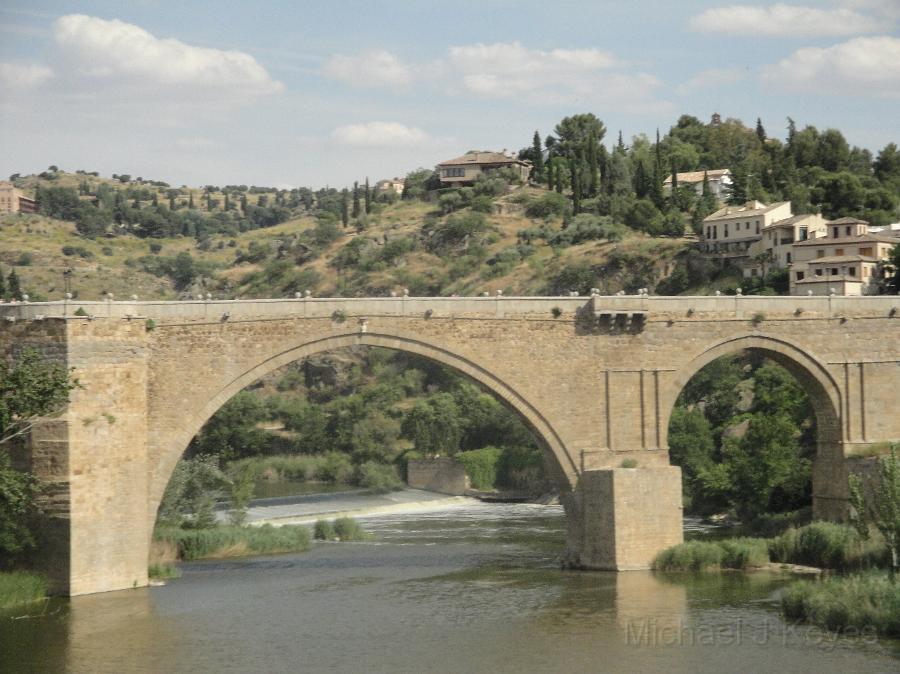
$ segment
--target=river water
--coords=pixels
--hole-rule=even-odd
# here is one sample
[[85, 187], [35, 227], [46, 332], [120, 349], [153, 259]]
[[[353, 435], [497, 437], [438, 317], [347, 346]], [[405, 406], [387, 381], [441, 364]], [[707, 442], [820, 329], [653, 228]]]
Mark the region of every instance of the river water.
[[53, 601], [28, 616], [25, 611], [0, 617], [0, 671], [101, 673], [158, 672], [759, 672], [895, 672], [900, 670], [900, 645], [865, 637], [835, 637], [814, 628], [785, 625], [778, 615], [778, 592], [788, 580], [780, 575], [723, 573], [698, 576], [660, 576], [649, 572], [591, 573], [560, 571], [557, 561], [564, 542], [563, 513], [557, 506], [464, 504], [444, 511], [359, 519], [376, 538], [364, 543], [321, 543], [306, 553], [182, 565], [183, 576], [166, 586]]

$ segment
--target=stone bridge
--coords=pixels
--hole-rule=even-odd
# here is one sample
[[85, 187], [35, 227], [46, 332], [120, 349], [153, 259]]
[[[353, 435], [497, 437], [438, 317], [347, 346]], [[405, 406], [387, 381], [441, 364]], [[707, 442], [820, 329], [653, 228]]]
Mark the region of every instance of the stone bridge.
[[354, 345], [378, 346], [420, 354], [469, 375], [521, 416], [543, 444], [563, 493], [569, 525], [567, 560], [575, 566], [620, 570], [647, 567], [656, 551], [682, 540], [680, 469], [669, 465], [667, 445], [668, 422], [679, 391], [700, 368], [719, 357], [747, 350], [760, 352], [791, 370], [811, 397], [817, 418], [818, 450], [813, 479], [814, 512], [820, 518], [841, 518], [846, 510], [848, 465], [872, 443], [900, 439], [897, 393], [900, 380], [900, 297], [671, 297], [596, 295], [589, 297], [390, 298], [159, 302], [68, 302], [0, 305], [0, 358], [30, 347], [73, 368], [80, 383], [65, 412], [34, 427], [23, 452], [31, 468], [47, 485], [48, 536], [42, 556], [57, 591], [73, 595], [146, 585], [149, 544], [158, 506], [173, 469], [193, 436], [228, 398], [276, 368], [316, 353]]

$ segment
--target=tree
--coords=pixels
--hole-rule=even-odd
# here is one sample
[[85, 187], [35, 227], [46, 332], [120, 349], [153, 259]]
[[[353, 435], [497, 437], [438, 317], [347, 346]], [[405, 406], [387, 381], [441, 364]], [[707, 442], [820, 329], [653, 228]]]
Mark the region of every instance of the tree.
[[3, 276], [2, 267], [0, 267], [0, 300], [3, 300], [5, 298], [7, 290], [6, 286], [6, 282]]
[[552, 161], [549, 161], [546, 168], [547, 176], [547, 188], [550, 192], [554, 190], [554, 174], [553, 165]]
[[372, 197], [368, 177], [366, 177], [365, 184], [364, 200], [365, 208], [365, 214], [371, 214], [371, 203]]
[[890, 294], [900, 295], [900, 243], [893, 246], [889, 254], [885, 270], [887, 277], [886, 286]]
[[355, 219], [359, 216], [361, 211], [360, 204], [359, 185], [357, 181], [355, 181], [353, 187], [352, 217]]
[[35, 350], [26, 349], [16, 361], [0, 363], [0, 557], [19, 553], [34, 546], [33, 521], [38, 511], [35, 500], [38, 493], [38, 484], [33, 476], [14, 469], [8, 451], [10, 441], [28, 432], [39, 418], [59, 413], [68, 401], [69, 393], [78, 384], [61, 364], [44, 361]]
[[585, 149], [592, 136], [595, 143], [601, 143], [606, 133], [605, 125], [592, 113], [583, 113], [564, 118], [556, 125], [555, 130], [556, 137], [554, 145], [554, 153], [573, 157], [577, 148]]
[[597, 151], [597, 144], [592, 134], [589, 140], [587, 150], [587, 156], [589, 175], [589, 191], [588, 193], [590, 197], [595, 197], [599, 194], [600, 180], [600, 175]]
[[189, 199], [188, 208], [190, 209], [194, 209], [195, 207], [193, 195], [193, 191], [189, 191]]
[[346, 228], [349, 222], [349, 192], [345, 187], [342, 191], [341, 208], [341, 216], [342, 226]]
[[572, 158], [569, 162], [570, 171], [573, 206], [573, 214], [576, 215], [580, 213], [581, 191], [581, 183], [577, 158]]
[[22, 301], [24, 295], [21, 287], [20, 280], [14, 268], [10, 273], [7, 278], [9, 290], [9, 294], [11, 298], [17, 301]]
[[539, 182], [543, 173], [544, 168], [543, 161], [543, 153], [540, 136], [537, 130], [535, 130], [533, 138], [532, 152], [533, 162], [533, 173], [535, 182]]
[[765, 142], [767, 138], [766, 133], [761, 121], [761, 118], [758, 117], [756, 125], [756, 135], [760, 142]]
[[856, 525], [864, 537], [868, 537], [868, 523], [873, 524], [882, 535], [891, 555], [891, 579], [895, 583], [900, 561], [900, 460], [897, 455], [897, 446], [894, 445], [889, 455], [882, 457], [879, 461], [878, 472], [869, 500], [863, 497], [861, 478], [857, 475], [850, 476], [851, 505], [855, 512], [853, 517]]

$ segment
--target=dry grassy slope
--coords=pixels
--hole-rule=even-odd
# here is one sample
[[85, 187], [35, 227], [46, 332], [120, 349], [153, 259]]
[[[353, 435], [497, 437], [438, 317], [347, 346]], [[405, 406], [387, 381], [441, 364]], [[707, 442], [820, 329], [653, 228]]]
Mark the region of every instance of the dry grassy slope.
[[[199, 260], [213, 263], [217, 268], [207, 287], [228, 286], [228, 295], [250, 296], [241, 282], [249, 272], [257, 271], [276, 256], [277, 244], [315, 226], [314, 218], [303, 217], [272, 227], [230, 236], [213, 237], [209, 250], [200, 250], [192, 238], [145, 239], [129, 236], [91, 240], [78, 236], [73, 224], [34, 215], [0, 217], [0, 262], [5, 276], [14, 267], [33, 297], [61, 298], [64, 291], [62, 271], [68, 266], [73, 269], [72, 287], [81, 299], [99, 299], [105, 291], [124, 298], [134, 294], [143, 299], [170, 299], [178, 297], [170, 278], [154, 276], [127, 262], [150, 254], [150, 243], [162, 244], [160, 255], [171, 256], [186, 250]], [[538, 294], [546, 287], [548, 279], [570, 262], [604, 265], [612, 252], [639, 255], [652, 262], [658, 275], [665, 275], [673, 257], [687, 245], [687, 240], [655, 239], [634, 233], [622, 242], [590, 241], [563, 249], [553, 249], [542, 241], [534, 241], [535, 252], [502, 275], [492, 276], [484, 264], [451, 281], [446, 273], [457, 257], [440, 258], [420, 248], [400, 258], [392, 267], [367, 274], [364, 287], [368, 292], [398, 291], [411, 276], [439, 279], [443, 293], [474, 294], [502, 289], [506, 294]], [[336, 294], [342, 286], [342, 277], [330, 262], [353, 237], [364, 236], [380, 244], [386, 235], [393, 240], [402, 236], [419, 238], [424, 219], [435, 206], [420, 202], [400, 202], [382, 207], [371, 216], [368, 228], [360, 234], [348, 229], [342, 237], [302, 268], [312, 267], [323, 279], [313, 290], [318, 295]], [[488, 258], [517, 243], [517, 231], [540, 224], [520, 214], [488, 215], [492, 233]], [[266, 261], [259, 264], [234, 264], [236, 251], [248, 249], [253, 240], [272, 249]], [[89, 259], [62, 254], [63, 246], [82, 247], [93, 255]], [[604, 280], [606, 292], [616, 292], [623, 282], [621, 272]], [[24, 252], [33, 258], [28, 266], [17, 265]], [[550, 225], [560, 227], [558, 220]]]

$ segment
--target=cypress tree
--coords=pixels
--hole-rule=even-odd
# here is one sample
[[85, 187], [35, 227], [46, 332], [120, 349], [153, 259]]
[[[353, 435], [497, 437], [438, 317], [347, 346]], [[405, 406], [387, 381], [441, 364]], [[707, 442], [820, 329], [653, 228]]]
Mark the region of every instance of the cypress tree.
[[0, 268], [0, 301], [4, 298], [6, 294], [6, 282], [3, 276], [2, 272], [2, 268]]
[[368, 177], [366, 177], [365, 184], [364, 202], [365, 206], [365, 211], [368, 215], [371, 211], [371, 194]]
[[175, 194], [171, 192], [170, 191], [169, 198], [169, 207], [170, 211], [174, 211], [177, 207]]
[[246, 214], [248, 205], [248, 202], [246, 194], [241, 194], [240, 206], [242, 213]]
[[673, 156], [672, 163], [672, 175], [671, 190], [670, 194], [671, 202], [674, 206], [677, 202], [678, 179], [677, 174], [677, 166], [675, 160]]
[[353, 192], [352, 216], [354, 219], [358, 217], [360, 213], [360, 204], [359, 189], [358, 182], [356, 181], [354, 183]]
[[188, 208], [190, 209], [194, 209], [195, 207], [193, 195], [193, 191], [189, 191], [189, 197]]
[[547, 189], [552, 192], [554, 188], [554, 178], [553, 163], [550, 161], [548, 161], [547, 166], [547, 182], [548, 184]]
[[533, 162], [534, 178], [535, 182], [539, 182], [543, 173], [544, 168], [540, 135], [536, 129], [533, 138], [533, 144], [532, 151], [534, 163]]
[[229, 196], [228, 192], [225, 192], [224, 197], [224, 209], [225, 211], [229, 211], [231, 207], [230, 199]]
[[23, 298], [23, 293], [21, 287], [19, 278], [15, 270], [13, 268], [8, 277], [8, 291], [11, 298], [21, 302]]
[[556, 162], [556, 166], [555, 187], [556, 192], [562, 194], [563, 192], [563, 186], [562, 165], [560, 162]]
[[158, 202], [158, 193], [154, 191], [152, 198], [152, 202], [151, 202], [153, 207], [157, 207], [159, 205]]
[[581, 192], [581, 177], [578, 168], [578, 160], [575, 158], [571, 158], [570, 163], [571, 184], [573, 203], [573, 214], [577, 216], [580, 212]]
[[663, 175], [660, 141], [660, 135], [657, 127], [656, 134], [655, 157], [652, 179], [653, 178], [651, 197], [657, 207], [662, 208], [664, 200], [662, 186], [664, 180]]
[[620, 130], [618, 134], [617, 149], [624, 153], [626, 151], [625, 144], [624, 144], [622, 131]]
[[597, 144], [595, 135], [591, 132], [588, 141], [588, 161], [590, 174], [589, 197], [596, 197], [599, 192], [600, 178], [599, 165], [597, 155]]
[[341, 210], [341, 214], [342, 226], [346, 228], [349, 223], [349, 193], [346, 187], [342, 191]]
[[758, 117], [756, 127], [756, 134], [758, 138], [761, 142], [765, 142], [767, 137], [766, 133], [761, 121], [761, 118]]
[[704, 169], [704, 174], [702, 186], [702, 197], [710, 197], [710, 188], [708, 176], [708, 171]]

